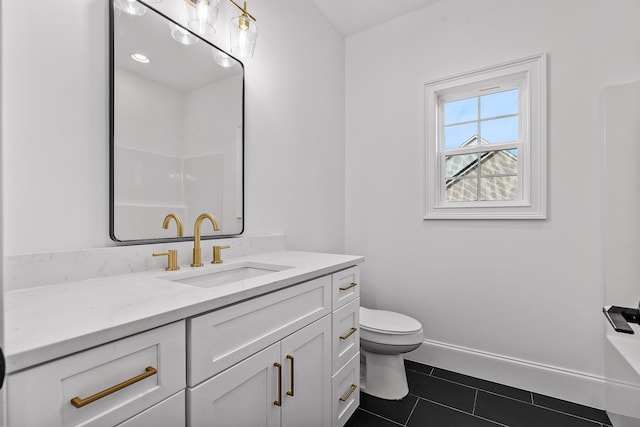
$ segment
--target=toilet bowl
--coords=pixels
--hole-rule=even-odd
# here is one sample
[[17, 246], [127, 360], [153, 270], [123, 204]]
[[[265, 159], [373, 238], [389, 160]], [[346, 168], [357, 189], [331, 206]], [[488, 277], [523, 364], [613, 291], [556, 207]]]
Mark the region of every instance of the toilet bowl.
[[422, 326], [419, 321], [403, 314], [382, 310], [377, 310], [360, 307], [361, 381], [361, 390], [368, 394], [382, 399], [397, 400], [401, 399], [409, 393], [404, 364], [403, 354], [419, 347], [424, 337]]

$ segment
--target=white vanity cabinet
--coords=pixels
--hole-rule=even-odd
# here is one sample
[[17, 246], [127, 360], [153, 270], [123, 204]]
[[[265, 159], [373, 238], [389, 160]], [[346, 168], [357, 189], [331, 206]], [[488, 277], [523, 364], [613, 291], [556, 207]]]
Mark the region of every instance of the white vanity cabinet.
[[333, 310], [332, 317], [332, 394], [331, 398], [332, 412], [332, 427], [342, 427], [355, 411], [359, 405], [360, 399], [359, 387], [360, 369], [360, 331], [359, 327], [360, 289], [360, 275], [358, 267], [352, 267], [333, 274], [332, 279]]
[[188, 359], [187, 419], [189, 427], [232, 427], [241, 426], [264, 427], [342, 427], [359, 404], [359, 327], [358, 320], [359, 304], [359, 270], [354, 267], [194, 318], [188, 321], [189, 344]]
[[[184, 396], [180, 392], [185, 388], [185, 322], [180, 321], [56, 360], [30, 369], [12, 374], [8, 378], [8, 425], [14, 427], [115, 426], [121, 424], [128, 427], [143, 425], [145, 420], [156, 419], [171, 405], [184, 407]], [[139, 414], [143, 424], [131, 418]], [[184, 416], [180, 421], [171, 427], [184, 425]]]
[[326, 427], [331, 425], [330, 396], [331, 392], [330, 369], [330, 334], [331, 318], [327, 315], [320, 319], [193, 388], [187, 390], [188, 423], [189, 427], [233, 427], [240, 426], [263, 427]]
[[[37, 304], [26, 313], [17, 310], [11, 313], [11, 341], [14, 352], [8, 360], [10, 368], [7, 380], [7, 409], [8, 427], [342, 427], [359, 405], [359, 270], [356, 265], [362, 258], [341, 255], [279, 252], [255, 257], [260, 263], [292, 266], [275, 273], [271, 282], [264, 276], [230, 283], [227, 288], [202, 288], [176, 284], [148, 275], [116, 277], [56, 287], [44, 287], [34, 292]], [[78, 300], [97, 301], [97, 307], [75, 304], [65, 316], [44, 321], [36, 317], [37, 308], [66, 296], [69, 288], [79, 295]], [[114, 316], [124, 303], [127, 309], [126, 321], [114, 326]], [[11, 295], [13, 308], [32, 293], [17, 292]], [[91, 324], [68, 324], [68, 318], [91, 318]], [[125, 299], [118, 290], [126, 290]]]

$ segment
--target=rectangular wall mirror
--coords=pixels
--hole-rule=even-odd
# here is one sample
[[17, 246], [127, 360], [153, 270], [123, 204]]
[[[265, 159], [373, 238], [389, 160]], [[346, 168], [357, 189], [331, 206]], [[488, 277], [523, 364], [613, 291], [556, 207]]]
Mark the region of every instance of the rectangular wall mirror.
[[[130, 5], [131, 1], [115, 0], [111, 8], [111, 78], [110, 236], [115, 241], [141, 243], [188, 239], [192, 236], [195, 219], [203, 212], [211, 212], [218, 220], [220, 231], [215, 233], [211, 227], [202, 227], [203, 238], [224, 237], [241, 234], [243, 230], [244, 69], [242, 64], [207, 41], [189, 31], [143, 2], [132, 2], [140, 8], [135, 15], [119, 8], [123, 2]], [[166, 230], [162, 228], [164, 218], [171, 213], [179, 214], [184, 224], [184, 238], [178, 238], [174, 222]]]

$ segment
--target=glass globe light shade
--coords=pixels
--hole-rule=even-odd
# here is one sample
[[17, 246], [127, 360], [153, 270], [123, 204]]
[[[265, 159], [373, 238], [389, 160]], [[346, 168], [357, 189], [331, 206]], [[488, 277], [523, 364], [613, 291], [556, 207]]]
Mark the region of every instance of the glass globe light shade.
[[223, 67], [228, 68], [229, 68], [235, 65], [237, 61], [233, 58], [225, 53], [217, 49], [213, 49], [213, 56], [216, 63]]
[[171, 22], [170, 21], [169, 26], [171, 30], [171, 35], [173, 39], [182, 44], [187, 45], [193, 45], [199, 42], [199, 38], [180, 26]]
[[253, 56], [258, 33], [258, 29], [256, 23], [247, 16], [245, 14], [232, 18], [230, 24], [230, 50], [233, 55], [242, 58], [252, 58]]
[[147, 10], [146, 6], [145, 6], [136, 0], [115, 0], [113, 4], [115, 8], [130, 15], [136, 16], [140, 16], [144, 14]]
[[215, 33], [215, 25], [219, 10], [219, 0], [190, 0], [190, 4], [194, 6], [189, 6], [190, 15], [190, 19], [188, 23], [189, 28], [203, 35], [211, 35]]

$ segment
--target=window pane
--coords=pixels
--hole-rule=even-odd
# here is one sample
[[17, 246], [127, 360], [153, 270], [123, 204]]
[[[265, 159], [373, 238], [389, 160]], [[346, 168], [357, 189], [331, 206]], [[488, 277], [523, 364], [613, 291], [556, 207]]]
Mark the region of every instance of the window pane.
[[518, 160], [517, 149], [513, 149], [511, 150], [502, 150], [484, 153], [482, 156], [481, 167], [481, 173], [484, 177], [486, 175], [503, 174], [518, 174]]
[[444, 125], [463, 122], [477, 120], [478, 116], [478, 97], [449, 102], [444, 104]]
[[446, 191], [447, 201], [452, 202], [462, 202], [477, 201], [477, 180], [473, 178], [469, 179], [451, 179], [446, 181]]
[[477, 175], [477, 160], [478, 154], [469, 154], [465, 155], [451, 155], [445, 157], [446, 167], [446, 177], [469, 176], [473, 176]]
[[470, 124], [457, 125], [445, 127], [444, 131], [445, 141], [444, 139], [445, 148], [456, 148], [462, 146], [467, 142], [470, 144], [475, 144], [475, 140], [471, 140], [471, 138], [478, 134], [477, 123], [468, 123]]
[[484, 121], [481, 122], [481, 136], [482, 140], [491, 143], [496, 143], [514, 141], [519, 139], [518, 116]]
[[505, 91], [482, 96], [480, 97], [481, 113], [481, 119], [499, 116], [514, 114], [518, 114], [518, 89], [512, 89], [514, 90]]
[[499, 177], [481, 178], [480, 181], [481, 200], [486, 201], [511, 200], [518, 199], [517, 190], [518, 176], [508, 176], [506, 177]]

